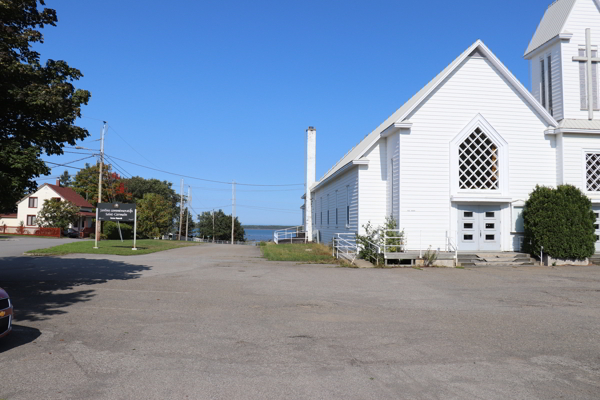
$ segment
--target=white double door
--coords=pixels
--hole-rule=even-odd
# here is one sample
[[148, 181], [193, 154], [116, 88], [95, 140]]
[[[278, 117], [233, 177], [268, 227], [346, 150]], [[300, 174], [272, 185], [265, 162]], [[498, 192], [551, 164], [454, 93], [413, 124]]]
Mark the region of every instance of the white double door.
[[460, 251], [501, 251], [500, 207], [497, 205], [458, 205], [458, 247]]
[[600, 206], [593, 206], [593, 209], [596, 220], [594, 225], [596, 237], [596, 241], [595, 245], [596, 253], [600, 253]]

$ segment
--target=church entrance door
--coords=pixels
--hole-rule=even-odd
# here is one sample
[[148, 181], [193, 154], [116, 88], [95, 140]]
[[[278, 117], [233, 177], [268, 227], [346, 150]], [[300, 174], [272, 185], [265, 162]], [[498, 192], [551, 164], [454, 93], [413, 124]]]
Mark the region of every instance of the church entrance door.
[[495, 205], [458, 205], [458, 247], [460, 251], [501, 251], [500, 213], [500, 207]]
[[595, 247], [596, 253], [600, 253], [600, 207], [598, 206], [594, 206], [593, 209], [594, 214], [596, 218], [596, 221], [594, 225], [595, 229], [596, 240]]

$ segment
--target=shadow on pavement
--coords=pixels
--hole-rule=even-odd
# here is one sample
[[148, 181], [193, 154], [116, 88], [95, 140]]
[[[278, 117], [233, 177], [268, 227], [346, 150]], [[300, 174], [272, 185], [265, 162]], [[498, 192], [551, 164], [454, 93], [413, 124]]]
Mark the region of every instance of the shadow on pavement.
[[5, 257], [0, 259], [0, 287], [4, 288], [9, 294], [13, 303], [16, 321], [39, 321], [48, 319], [52, 316], [66, 313], [65, 308], [76, 303], [88, 301], [94, 296], [94, 290], [87, 288], [83, 290], [73, 291], [77, 286], [100, 284], [112, 280], [126, 280], [139, 278], [142, 271], [150, 270], [150, 266], [136, 265], [117, 261], [102, 259], [38, 257]]
[[0, 354], [4, 352], [8, 351], [20, 346], [30, 343], [36, 340], [42, 334], [39, 330], [35, 328], [18, 325], [13, 325], [13, 329], [11, 333], [6, 336], [2, 339], [0, 339]]

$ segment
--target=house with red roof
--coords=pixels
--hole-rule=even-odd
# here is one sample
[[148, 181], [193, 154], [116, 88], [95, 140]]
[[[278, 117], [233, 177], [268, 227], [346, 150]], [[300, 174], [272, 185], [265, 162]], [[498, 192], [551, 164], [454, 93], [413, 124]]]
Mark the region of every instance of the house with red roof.
[[0, 214], [0, 226], [13, 227], [19, 227], [22, 221], [25, 229], [32, 229], [37, 227], [37, 215], [43, 206], [45, 200], [51, 200], [68, 201], [80, 208], [79, 216], [79, 220], [72, 228], [86, 234], [93, 232], [95, 214], [94, 211], [94, 206], [87, 201], [72, 189], [67, 187], [62, 187], [58, 179], [55, 184], [44, 184], [38, 188], [36, 192], [26, 196], [17, 203], [17, 213], [7, 214]]

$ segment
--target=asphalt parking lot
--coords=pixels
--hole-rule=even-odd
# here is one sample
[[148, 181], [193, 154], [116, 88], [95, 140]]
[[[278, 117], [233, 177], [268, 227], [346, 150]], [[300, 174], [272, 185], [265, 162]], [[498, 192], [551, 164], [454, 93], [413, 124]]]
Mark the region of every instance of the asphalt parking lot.
[[0, 285], [12, 295], [16, 311], [15, 331], [0, 343], [0, 399], [429, 399], [600, 399], [600, 267], [498, 267], [466, 269], [346, 269], [329, 266], [266, 262], [257, 248], [245, 246], [205, 245], [134, 257], [73, 255], [59, 258], [0, 257]]

